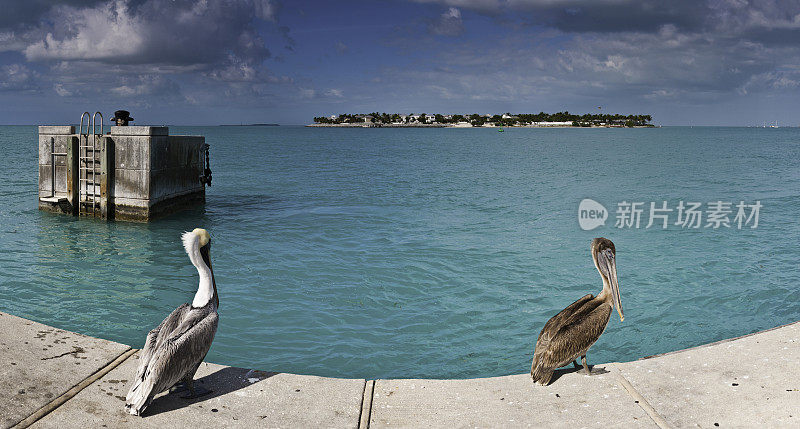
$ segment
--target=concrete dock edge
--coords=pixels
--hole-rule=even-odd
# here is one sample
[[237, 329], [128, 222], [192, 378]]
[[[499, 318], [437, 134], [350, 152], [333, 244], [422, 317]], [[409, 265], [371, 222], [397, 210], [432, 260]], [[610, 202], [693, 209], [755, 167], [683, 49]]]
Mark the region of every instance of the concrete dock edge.
[[99, 379], [133, 355], [138, 350], [132, 348], [123, 353], [107, 365], [71, 388], [66, 392], [18, 423], [15, 428], [23, 429], [28, 427], [54, 410], [76, 395], [85, 388]]
[[215, 393], [189, 401], [165, 392], [157, 397], [143, 418], [124, 413], [124, 396], [139, 359], [138, 351], [121, 344], [68, 332], [0, 312], [0, 360], [9, 364], [0, 368], [0, 428], [79, 428], [108, 426], [117, 428], [206, 427], [346, 427], [359, 429], [393, 427], [636, 427], [648, 428], [717, 427], [800, 427], [800, 374], [795, 370], [800, 363], [800, 321], [751, 334], [628, 362], [594, 365], [591, 377], [571, 368], [558, 369], [550, 386], [532, 384], [528, 374], [461, 380], [414, 379], [343, 379], [276, 373], [202, 363], [195, 380]]

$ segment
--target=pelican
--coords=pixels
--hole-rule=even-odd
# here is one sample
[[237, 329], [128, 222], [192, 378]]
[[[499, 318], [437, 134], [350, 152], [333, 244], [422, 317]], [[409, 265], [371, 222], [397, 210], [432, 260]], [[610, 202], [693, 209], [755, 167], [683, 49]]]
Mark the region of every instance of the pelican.
[[157, 394], [180, 382], [184, 383], [191, 393], [187, 398], [192, 398], [211, 392], [193, 387], [193, 378], [196, 371], [210, 349], [218, 324], [218, 308], [219, 302], [209, 254], [211, 243], [209, 234], [206, 230], [198, 228], [182, 235], [183, 245], [192, 263], [197, 269], [200, 279], [198, 289], [192, 302], [183, 304], [176, 309], [154, 329], [148, 333], [140, 358], [140, 363], [131, 388], [126, 397], [126, 410], [133, 415], [141, 415]]
[[571, 304], [548, 321], [539, 335], [535, 348], [531, 370], [532, 381], [545, 385], [550, 382], [554, 369], [567, 365], [571, 362], [577, 367], [576, 358], [580, 355], [585, 373], [591, 375], [586, 359], [587, 350], [596, 342], [608, 324], [613, 307], [617, 309], [621, 322], [625, 320], [620, 298], [615, 259], [615, 247], [612, 241], [605, 238], [595, 238], [591, 245], [591, 253], [594, 264], [601, 276], [603, 283], [603, 289], [596, 297], [591, 294], [586, 295]]

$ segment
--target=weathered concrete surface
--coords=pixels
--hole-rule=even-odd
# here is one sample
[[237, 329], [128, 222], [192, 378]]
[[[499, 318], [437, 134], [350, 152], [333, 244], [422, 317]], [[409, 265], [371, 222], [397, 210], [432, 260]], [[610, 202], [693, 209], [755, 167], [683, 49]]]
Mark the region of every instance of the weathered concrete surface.
[[151, 206], [163, 201], [189, 194], [204, 193], [204, 184], [200, 182], [199, 178], [205, 167], [202, 163], [201, 154], [205, 144], [205, 138], [201, 136], [169, 136], [166, 142], [161, 144], [152, 144], [150, 150], [150, 192], [149, 197]]
[[38, 127], [39, 134], [54, 135], [70, 135], [75, 134], [75, 127], [70, 125], [69, 126], [59, 125], [44, 125]]
[[375, 384], [370, 423], [370, 428], [393, 427], [596, 427], [657, 427], [644, 411], [617, 381], [614, 366], [608, 364], [595, 366], [594, 371], [601, 374], [589, 376], [571, 370], [559, 370], [557, 379], [547, 387], [534, 385], [528, 374], [490, 378], [459, 380], [376, 380]]
[[164, 136], [168, 135], [168, 127], [160, 126], [111, 126], [111, 136]]
[[193, 400], [179, 398], [183, 393], [162, 394], [154, 400], [142, 417], [128, 415], [124, 409], [124, 399], [139, 361], [137, 353], [63, 405], [34, 424], [31, 428], [106, 427], [162, 428], [167, 427], [195, 428], [214, 427], [358, 427], [362, 395], [365, 383], [364, 379], [339, 379], [297, 375], [270, 373], [203, 363], [194, 379], [200, 385], [213, 391], [210, 395]]
[[0, 427], [6, 428], [16, 424], [100, 369], [130, 348], [128, 346], [61, 330], [0, 312]]
[[[67, 159], [65, 156], [56, 156], [54, 160], [52, 156], [53, 150], [57, 153], [66, 153], [67, 149], [73, 138], [74, 126], [39, 126], [38, 147], [39, 157], [38, 162], [39, 182], [39, 197], [49, 197], [54, 196], [53, 181], [53, 174], [55, 171], [55, 196], [60, 197], [67, 197], [69, 193], [67, 187], [67, 176], [68, 172]], [[43, 209], [48, 210], [49, 206], [45, 205]], [[52, 167], [55, 160], [55, 168]]]
[[205, 143], [204, 136], [168, 136], [168, 127], [140, 127], [112, 127], [111, 138], [114, 142], [115, 152], [114, 166], [114, 212], [116, 220], [145, 221], [164, 215], [179, 211], [184, 208], [203, 204], [205, 200], [205, 186], [200, 180], [204, 167], [201, 162], [200, 155]]
[[88, 386], [36, 422], [33, 427], [58, 428], [115, 427], [367, 427], [671, 427], [800, 427], [800, 322], [743, 337], [632, 362], [596, 365], [590, 377], [571, 369], [560, 369], [548, 387], [534, 385], [527, 374], [484, 379], [454, 380], [349, 380], [262, 372], [203, 363], [196, 376], [199, 384], [214, 391], [209, 395], [189, 402], [174, 394], [161, 394], [141, 418], [124, 413], [124, 398], [139, 360], [135, 354], [104, 375], [86, 379], [118, 357], [129, 347], [66, 332], [0, 312], [0, 362], [7, 363], [0, 370], [0, 428], [14, 425], [80, 382]]
[[786, 427], [800, 427], [800, 322], [740, 338], [618, 365], [621, 373], [661, 416], [676, 427]]

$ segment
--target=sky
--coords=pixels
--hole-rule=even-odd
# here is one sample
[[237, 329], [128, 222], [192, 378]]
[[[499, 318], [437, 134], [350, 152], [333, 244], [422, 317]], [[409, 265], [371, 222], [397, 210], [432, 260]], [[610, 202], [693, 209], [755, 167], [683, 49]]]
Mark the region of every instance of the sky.
[[130, 110], [136, 124], [169, 124], [310, 123], [313, 117], [344, 113], [533, 113], [544, 112], [651, 114], [658, 125], [800, 125], [800, 0], [671, 0], [374, 0], [370, 1], [184, 0], [0, 0], [0, 124], [56, 124], [77, 122], [82, 112]]

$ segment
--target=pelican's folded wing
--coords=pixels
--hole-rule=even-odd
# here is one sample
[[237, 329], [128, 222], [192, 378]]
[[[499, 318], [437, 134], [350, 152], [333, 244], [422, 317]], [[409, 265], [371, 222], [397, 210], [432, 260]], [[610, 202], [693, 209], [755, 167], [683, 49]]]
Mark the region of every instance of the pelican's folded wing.
[[566, 363], [579, 353], [586, 350], [594, 344], [603, 332], [609, 320], [611, 312], [611, 305], [598, 305], [583, 317], [576, 318], [572, 317], [566, 319], [564, 324], [552, 338], [547, 349], [542, 352], [541, 360], [545, 366], [557, 367]]
[[537, 339], [537, 348], [540, 341], [544, 340], [546, 343], [557, 333], [564, 323], [565, 319], [576, 312], [582, 306], [594, 298], [593, 294], [587, 294], [571, 304], [550, 319], [546, 323]]
[[200, 363], [209, 350], [217, 328], [218, 320], [218, 315], [215, 311], [208, 314], [195, 323], [188, 321], [182, 324], [175, 335], [165, 340], [155, 351], [145, 372], [141, 386], [129, 401], [131, 407], [141, 412], [149, 397], [157, 394], [169, 388], [182, 379], [188, 371], [192, 370]]
[[137, 372], [126, 398], [129, 401], [133, 394], [138, 389], [144, 378], [144, 376], [154, 352], [163, 341], [170, 337], [170, 336], [181, 323], [187, 313], [190, 309], [190, 305], [185, 303], [174, 310], [155, 328], [148, 333], [145, 343], [139, 357], [140, 361]]

